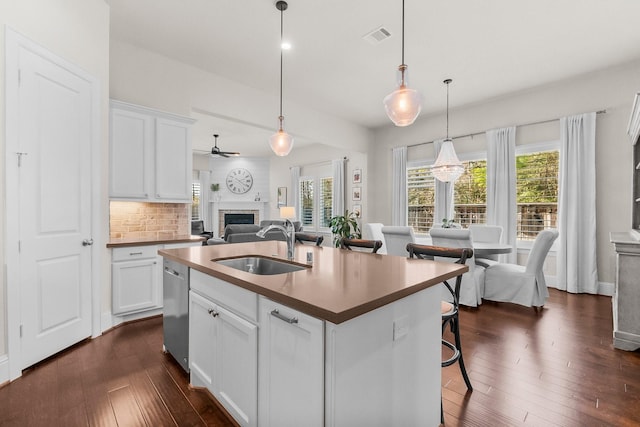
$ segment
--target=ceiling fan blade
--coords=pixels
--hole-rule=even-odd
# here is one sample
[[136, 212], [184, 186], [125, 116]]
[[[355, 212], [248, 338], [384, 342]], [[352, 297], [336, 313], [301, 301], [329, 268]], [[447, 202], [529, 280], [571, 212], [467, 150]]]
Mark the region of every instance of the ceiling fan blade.
[[226, 152], [222, 152], [228, 156], [238, 156], [241, 154], [238, 152], [228, 152], [224, 151]]
[[222, 152], [218, 152], [217, 154], [223, 157], [227, 158], [230, 157], [226, 154], [228, 153]]

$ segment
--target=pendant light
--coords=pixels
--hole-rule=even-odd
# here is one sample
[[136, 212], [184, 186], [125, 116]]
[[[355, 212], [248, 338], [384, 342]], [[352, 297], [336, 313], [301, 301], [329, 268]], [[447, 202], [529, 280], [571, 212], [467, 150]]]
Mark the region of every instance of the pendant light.
[[281, 39], [280, 54], [280, 113], [278, 118], [279, 122], [279, 128], [277, 132], [271, 136], [269, 140], [271, 148], [276, 155], [281, 156], [285, 156], [289, 154], [293, 146], [294, 142], [294, 138], [283, 129], [283, 124], [284, 118], [282, 110], [283, 100], [282, 91], [283, 83], [283, 50], [282, 46], [283, 38], [283, 13], [288, 7], [287, 1], [276, 1], [276, 7], [280, 12], [280, 35]]
[[402, 63], [398, 68], [399, 86], [396, 90], [384, 98], [385, 109], [388, 116], [395, 125], [401, 127], [410, 125], [415, 121], [421, 110], [421, 95], [415, 90], [407, 88], [408, 67], [404, 62], [404, 27], [405, 15], [404, 0], [402, 0]]
[[447, 79], [442, 82], [447, 85], [447, 89], [446, 132], [446, 138], [440, 148], [438, 156], [435, 163], [431, 168], [432, 172], [436, 179], [445, 182], [454, 182], [461, 176], [464, 171], [464, 167], [458, 158], [453, 147], [452, 140], [449, 136], [449, 85], [452, 81], [452, 79]]

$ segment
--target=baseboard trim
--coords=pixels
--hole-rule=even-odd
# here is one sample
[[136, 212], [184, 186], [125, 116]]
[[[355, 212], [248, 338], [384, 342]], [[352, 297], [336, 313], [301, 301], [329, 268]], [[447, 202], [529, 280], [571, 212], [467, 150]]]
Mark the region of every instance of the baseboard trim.
[[103, 333], [116, 327], [123, 323], [142, 319], [155, 316], [162, 315], [163, 311], [161, 307], [157, 309], [149, 310], [141, 312], [125, 315], [114, 315], [110, 312], [106, 312], [102, 313], [101, 328]]
[[0, 357], [0, 387], [1, 387], [9, 382], [9, 360], [7, 355], [3, 355], [1, 356]]
[[615, 292], [615, 285], [614, 283], [606, 282], [598, 282], [598, 294], [600, 295], [609, 296], [613, 296]]
[[[615, 292], [615, 284], [608, 282], [598, 282], [597, 295], [607, 296], [612, 297]], [[557, 288], [557, 280], [556, 276], [544, 276], [547, 283], [547, 287]], [[563, 288], [558, 290], [565, 291]]]

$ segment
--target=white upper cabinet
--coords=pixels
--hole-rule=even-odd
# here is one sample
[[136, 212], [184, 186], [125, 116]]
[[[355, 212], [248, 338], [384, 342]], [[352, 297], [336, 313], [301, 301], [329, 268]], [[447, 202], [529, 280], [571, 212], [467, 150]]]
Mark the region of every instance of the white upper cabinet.
[[195, 121], [192, 119], [118, 101], [111, 100], [110, 129], [110, 199], [156, 202], [189, 202], [191, 198], [192, 153], [191, 138], [191, 126]]

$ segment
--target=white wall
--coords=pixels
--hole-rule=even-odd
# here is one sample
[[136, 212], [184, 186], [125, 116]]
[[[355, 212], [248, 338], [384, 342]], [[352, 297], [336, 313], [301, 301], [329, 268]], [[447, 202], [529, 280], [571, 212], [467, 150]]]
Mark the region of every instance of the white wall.
[[[455, 108], [455, 78], [450, 90], [450, 100], [453, 107], [450, 111], [450, 136], [463, 135], [496, 128], [534, 122], [576, 114], [606, 109], [608, 113], [597, 116], [596, 132], [597, 208], [597, 236], [599, 281], [611, 283], [615, 281], [615, 253], [609, 239], [609, 232], [627, 230], [631, 227], [632, 177], [632, 145], [625, 135], [634, 94], [640, 90], [640, 61], [625, 65], [598, 72], [479, 104]], [[391, 154], [392, 147], [430, 141], [444, 137], [446, 127], [444, 114], [433, 117], [421, 117], [412, 126], [405, 128], [386, 126], [376, 130], [375, 139], [369, 160], [369, 169], [376, 171], [369, 188], [371, 214], [370, 221], [391, 223], [391, 210], [387, 203], [391, 198], [390, 190]], [[536, 126], [517, 127], [517, 144], [542, 141], [559, 137], [559, 123], [554, 123]], [[486, 150], [483, 135], [454, 142], [457, 152]], [[430, 147], [423, 147], [424, 155], [428, 156]]]
[[[293, 150], [287, 157], [271, 157], [271, 173], [270, 177], [271, 185], [271, 218], [279, 218], [276, 197], [278, 187], [287, 187], [288, 199], [288, 205], [294, 205], [291, 196], [292, 186], [290, 175], [290, 166], [308, 167], [321, 163], [326, 164], [335, 159], [347, 157], [345, 176], [345, 208], [351, 211], [354, 204], [362, 205], [362, 216], [359, 223], [369, 222], [369, 197], [366, 183], [370, 182], [368, 166], [368, 156], [366, 152], [362, 152], [347, 148], [336, 148], [320, 144]], [[362, 190], [361, 202], [352, 201], [352, 190], [353, 186], [360, 186]], [[362, 169], [362, 184], [352, 184], [353, 169]]]
[[[107, 186], [108, 132], [109, 42], [109, 9], [104, 0], [21, 0], [19, 1], [0, 1], [0, 57], [5, 58], [5, 25], [27, 37], [65, 59], [75, 64], [97, 78], [101, 85], [101, 137], [102, 177], [100, 185], [102, 192], [105, 196], [101, 208], [103, 218], [108, 218]], [[15, 225], [5, 223], [5, 185], [14, 185], [14, 183], [5, 183], [4, 166], [0, 175], [0, 187], [3, 193], [0, 203], [0, 219], [4, 226], [0, 231], [0, 257], [3, 261], [0, 265], [0, 275], [3, 279], [0, 291], [0, 356], [6, 352], [6, 309], [4, 299], [6, 288], [4, 267], [5, 263], [5, 246], [6, 228]], [[5, 101], [4, 87], [5, 73], [5, 62], [0, 60], [0, 117], [4, 117]], [[4, 130], [0, 134], [0, 164], [5, 165], [5, 135]], [[108, 251], [104, 248], [99, 251], [103, 262], [103, 270], [108, 272]], [[108, 234], [108, 225], [106, 221], [102, 226], [102, 242]]]
[[[234, 82], [204, 71], [122, 42], [111, 41], [110, 97], [116, 99], [188, 116], [195, 109], [253, 124], [258, 127], [274, 128], [275, 124], [274, 107], [277, 103], [278, 95], [274, 86], [274, 93], [266, 93]], [[312, 141], [336, 147], [347, 146], [362, 151], [366, 150], [372, 137], [371, 132], [362, 127], [336, 117], [285, 100], [287, 107], [287, 131]]]

